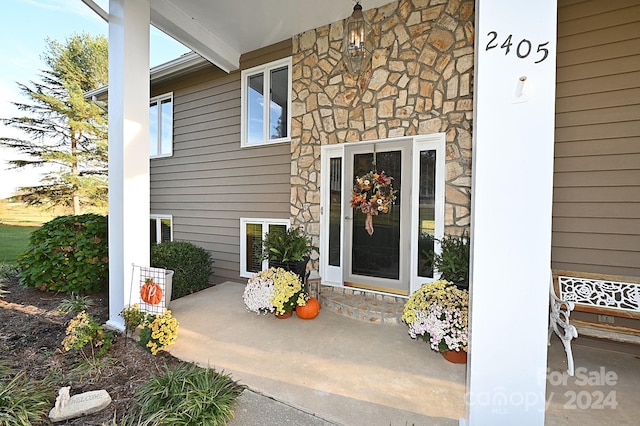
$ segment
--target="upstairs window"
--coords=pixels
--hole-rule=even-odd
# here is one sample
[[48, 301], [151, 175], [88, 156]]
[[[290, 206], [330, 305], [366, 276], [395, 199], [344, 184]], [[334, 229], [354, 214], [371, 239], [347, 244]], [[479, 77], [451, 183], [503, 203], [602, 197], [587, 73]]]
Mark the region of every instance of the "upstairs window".
[[149, 129], [150, 141], [150, 158], [166, 157], [172, 155], [173, 135], [173, 93], [169, 93], [150, 99], [150, 125]]
[[241, 145], [245, 147], [290, 141], [291, 120], [290, 116], [291, 104], [291, 57], [246, 70], [242, 72], [242, 94], [241, 98], [242, 112]]

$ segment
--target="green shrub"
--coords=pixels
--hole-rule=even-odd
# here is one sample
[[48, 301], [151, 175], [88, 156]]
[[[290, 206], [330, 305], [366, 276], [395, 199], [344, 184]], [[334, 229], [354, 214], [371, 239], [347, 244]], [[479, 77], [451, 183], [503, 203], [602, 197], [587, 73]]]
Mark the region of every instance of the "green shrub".
[[142, 385], [135, 394], [136, 408], [140, 410], [142, 418], [159, 413], [164, 413], [163, 418], [158, 424], [184, 425], [223, 425], [234, 417], [233, 405], [244, 388], [229, 377], [210, 368], [203, 369], [191, 364], [182, 364], [174, 368], [165, 367], [159, 375], [152, 375], [149, 380]]
[[212, 262], [210, 254], [202, 248], [188, 242], [176, 241], [178, 242], [167, 242], [156, 245], [152, 248], [151, 257], [151, 265], [155, 267], [164, 268], [175, 271], [172, 281], [172, 300], [195, 292], [203, 289], [209, 286], [208, 281], [209, 277], [212, 272], [211, 267]]
[[45, 224], [31, 234], [29, 248], [18, 257], [19, 277], [21, 283], [31, 287], [68, 293], [95, 292], [106, 289], [108, 272], [107, 220], [105, 216], [94, 214], [86, 214], [75, 216], [61, 216]]

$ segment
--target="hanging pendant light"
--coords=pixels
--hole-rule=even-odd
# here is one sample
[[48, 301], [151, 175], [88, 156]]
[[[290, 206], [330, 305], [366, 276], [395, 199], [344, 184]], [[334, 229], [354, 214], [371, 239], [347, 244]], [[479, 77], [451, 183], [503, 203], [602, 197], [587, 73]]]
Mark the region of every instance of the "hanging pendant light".
[[362, 7], [358, 1], [354, 7], [352, 15], [347, 20], [345, 26], [345, 32], [343, 46], [343, 58], [348, 70], [351, 74], [358, 75], [365, 69], [370, 57], [371, 50], [369, 46], [370, 26], [364, 18]]

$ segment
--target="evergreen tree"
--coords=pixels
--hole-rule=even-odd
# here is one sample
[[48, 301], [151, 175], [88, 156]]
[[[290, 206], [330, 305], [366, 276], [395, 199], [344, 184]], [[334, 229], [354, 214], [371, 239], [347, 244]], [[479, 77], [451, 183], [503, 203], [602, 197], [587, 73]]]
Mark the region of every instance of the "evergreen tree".
[[30, 85], [18, 83], [21, 93], [29, 99], [30, 103], [14, 103], [24, 116], [2, 119], [4, 123], [22, 131], [24, 138], [0, 137], [0, 144], [14, 149], [22, 154], [20, 159], [8, 161], [16, 168], [46, 166], [52, 166], [37, 186], [19, 188], [19, 194], [23, 201], [32, 205], [64, 206], [73, 207], [74, 214], [80, 214], [82, 207], [107, 207], [107, 115], [105, 110], [83, 96], [85, 92], [108, 84], [108, 40], [103, 36], [94, 37], [88, 34], [75, 34], [63, 44], [47, 38], [47, 49], [42, 57], [47, 67], [41, 74], [41, 82], [30, 81]]

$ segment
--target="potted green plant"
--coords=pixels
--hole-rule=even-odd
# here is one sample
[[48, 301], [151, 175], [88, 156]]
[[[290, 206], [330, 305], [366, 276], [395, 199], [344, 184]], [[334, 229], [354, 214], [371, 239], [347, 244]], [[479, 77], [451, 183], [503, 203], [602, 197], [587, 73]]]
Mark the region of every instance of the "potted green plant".
[[280, 228], [276, 228], [268, 232], [265, 236], [263, 243], [262, 257], [268, 259], [270, 267], [280, 267], [286, 270], [294, 272], [300, 276], [303, 281], [306, 276], [306, 266], [313, 251], [318, 249], [312, 245], [311, 238], [305, 234], [299, 227], [292, 227], [286, 230]]
[[470, 245], [469, 239], [465, 232], [462, 236], [448, 235], [439, 240], [441, 249], [439, 254], [431, 251], [421, 253], [432, 262], [431, 263], [436, 270], [441, 273], [440, 279], [452, 282], [460, 288], [468, 288], [469, 284], [469, 267]]

